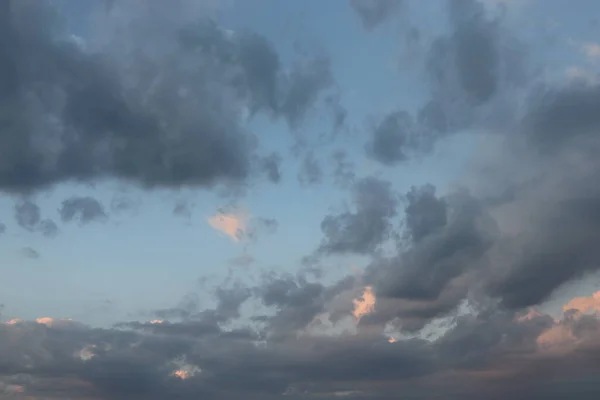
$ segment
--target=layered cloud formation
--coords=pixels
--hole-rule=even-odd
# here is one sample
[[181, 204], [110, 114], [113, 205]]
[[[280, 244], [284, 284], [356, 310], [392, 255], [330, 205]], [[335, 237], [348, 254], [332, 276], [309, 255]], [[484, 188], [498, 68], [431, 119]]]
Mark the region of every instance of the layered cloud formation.
[[[437, 3], [447, 22], [447, 33], [436, 33], [423, 47], [422, 71], [427, 99], [413, 110], [393, 109], [360, 138], [360, 155], [388, 171], [430, 154], [443, 141], [465, 133], [480, 144], [473, 168], [448, 192], [426, 182], [401, 193], [387, 175], [363, 174], [344, 149], [332, 152], [329, 177], [350, 198], [346, 207], [321, 218], [319, 242], [296, 273], [269, 271], [253, 282], [229, 280], [211, 290], [214, 303], [204, 307], [193, 301], [151, 312], [146, 320], [122, 321], [112, 326], [93, 327], [71, 319], [4, 320], [0, 325], [0, 399], [310, 399], [317, 398], [398, 399], [597, 399], [600, 395], [600, 292], [587, 292], [566, 301], [557, 314], [546, 306], [565, 285], [592, 277], [600, 268], [600, 191], [596, 182], [600, 172], [600, 80], [585, 74], [558, 79], [538, 74], [524, 38], [515, 37], [503, 14], [482, 0], [450, 0]], [[230, 32], [214, 23], [212, 2], [137, 0], [107, 2], [94, 12], [94, 33], [85, 41], [70, 34], [51, 2], [0, 0], [0, 192], [17, 198], [13, 212], [19, 229], [52, 238], [61, 231], [56, 223], [105, 221], [111, 212], [133, 203], [119, 201], [109, 210], [93, 196], [67, 196], [54, 217], [45, 215], [30, 197], [62, 183], [114, 180], [146, 190], [227, 187], [237, 189], [265, 181], [276, 184], [287, 178], [280, 172], [283, 156], [262, 148], [260, 137], [246, 129], [246, 120], [260, 114], [298, 134], [312, 107], [331, 108], [336, 81], [329, 58], [321, 51], [287, 64], [265, 37], [249, 32]], [[254, 217], [233, 207], [219, 211], [204, 222], [237, 243], [255, 238], [260, 231], [275, 233], [279, 221]], [[398, 15], [410, 19], [411, 1], [352, 0], [347, 3], [367, 36]], [[323, 259], [363, 256], [364, 268], [325, 280]], [[300, 181], [309, 187], [323, 182], [323, 174], [310, 147], [302, 155]], [[230, 263], [246, 266], [257, 261], [246, 253]], [[332, 125], [343, 124], [346, 111], [337, 106]], [[594, 59], [596, 44], [586, 44], [581, 50]], [[28, 258], [41, 257], [35, 249], [23, 249]], [[184, 203], [173, 212], [190, 216]], [[409, 33], [419, 42], [416, 28]]]

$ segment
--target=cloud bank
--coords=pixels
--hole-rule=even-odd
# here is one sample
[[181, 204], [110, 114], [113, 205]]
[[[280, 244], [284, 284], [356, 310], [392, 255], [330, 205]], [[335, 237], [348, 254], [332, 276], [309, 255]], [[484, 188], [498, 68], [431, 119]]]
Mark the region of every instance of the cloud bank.
[[[148, 321], [123, 321], [111, 327], [90, 327], [73, 320], [44, 317], [34, 321], [10, 320], [0, 323], [0, 396], [20, 399], [302, 399], [346, 397], [360, 399], [559, 399], [592, 400], [600, 396], [600, 292], [585, 293], [566, 302], [558, 315], [542, 308], [564, 286], [593, 275], [600, 269], [600, 192], [596, 181], [600, 170], [600, 83], [586, 78], [555, 80], [536, 75], [521, 39], [515, 37], [505, 18], [477, 0], [448, 0], [440, 4], [449, 29], [426, 45], [423, 74], [428, 98], [416, 111], [394, 110], [362, 138], [361, 152], [388, 171], [431, 151], [447, 137], [467, 132], [492, 144], [457, 186], [445, 192], [426, 182], [401, 194], [385, 176], [360, 176], [344, 149], [332, 153], [334, 182], [350, 192], [349, 208], [324, 216], [320, 225], [322, 239], [310, 255], [315, 259], [355, 255], [367, 258], [366, 268], [331, 281], [314, 278], [306, 268], [294, 274], [269, 272], [253, 283], [225, 283], [212, 289], [214, 304], [203, 308], [195, 302], [153, 312]], [[23, 196], [68, 181], [90, 182], [110, 178], [145, 188], [210, 187], [223, 182], [244, 183], [263, 173], [272, 183], [283, 180], [278, 153], [260, 153], [260, 138], [245, 129], [241, 115], [263, 113], [297, 130], [321, 95], [335, 83], [330, 60], [321, 54], [285, 68], [273, 46], [261, 35], [226, 31], [206, 17], [209, 12], [196, 2], [122, 1], [96, 13], [98, 32], [85, 42], [70, 37], [52, 8], [43, 2], [0, 0], [0, 191]], [[211, 226], [237, 242], [263, 231], [275, 233], [278, 221], [258, 218], [253, 229], [246, 214], [222, 211], [207, 220]], [[58, 212], [62, 222], [91, 222], [108, 216], [101, 202], [91, 197], [67, 197]], [[14, 216], [22, 229], [50, 236], [58, 229], [27, 196], [15, 205]], [[371, 31], [401, 6], [400, 2], [351, 0], [346, 6], [357, 12], [363, 26]], [[310, 151], [303, 157], [301, 179], [307, 183], [322, 182], [320, 166]], [[230, 261], [240, 266], [256, 262], [251, 255]], [[41, 255], [29, 246], [21, 253], [31, 259]]]

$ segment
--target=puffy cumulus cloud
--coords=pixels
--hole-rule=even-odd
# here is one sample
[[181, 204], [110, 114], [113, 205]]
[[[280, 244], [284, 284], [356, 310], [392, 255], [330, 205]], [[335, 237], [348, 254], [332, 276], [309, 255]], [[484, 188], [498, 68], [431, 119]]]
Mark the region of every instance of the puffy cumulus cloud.
[[[298, 126], [333, 81], [327, 56], [321, 54], [301, 60], [284, 71], [273, 47], [263, 36], [249, 33], [232, 33], [211, 22], [211, 9], [206, 2], [179, 0], [167, 9], [161, 0], [114, 2], [109, 8], [98, 3], [92, 19], [89, 37], [76, 39], [62, 24], [61, 11], [48, 2], [2, 0], [0, 59], [0, 116], [3, 128], [0, 137], [0, 189], [9, 192], [30, 192], [61, 182], [114, 178], [144, 187], [211, 186], [220, 182], [241, 182], [252, 174], [256, 138], [242, 127], [243, 111], [249, 109], [252, 114], [261, 111], [286, 119], [292, 126]], [[266, 161], [269, 179], [278, 181], [274, 158]]]

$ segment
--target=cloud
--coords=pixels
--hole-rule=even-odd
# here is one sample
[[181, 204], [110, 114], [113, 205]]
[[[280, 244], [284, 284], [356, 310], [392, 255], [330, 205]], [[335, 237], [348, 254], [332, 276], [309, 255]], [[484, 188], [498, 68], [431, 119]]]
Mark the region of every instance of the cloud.
[[297, 61], [289, 73], [282, 82], [282, 86], [285, 94], [279, 107], [278, 111], [288, 122], [291, 128], [298, 128], [299, 124], [303, 120], [324, 91], [333, 85], [334, 81], [331, 69], [331, 62], [328, 56], [322, 53], [314, 56], [304, 57]]
[[209, 225], [215, 229], [228, 236], [235, 242], [245, 241], [248, 243], [252, 243], [256, 241], [261, 234], [272, 234], [276, 232], [278, 228], [278, 221], [272, 218], [254, 217], [247, 212], [241, 209], [235, 209], [231, 211], [221, 211], [208, 219]]
[[346, 189], [350, 187], [354, 184], [356, 180], [355, 165], [349, 158], [348, 154], [342, 149], [338, 149], [333, 152], [332, 156], [334, 164], [333, 176], [333, 180], [336, 185], [342, 188]]
[[[100, 7], [95, 14], [95, 29], [83, 44], [68, 33], [49, 4], [30, 1], [3, 1], [2, 48], [0, 73], [1, 107], [4, 128], [0, 137], [3, 163], [0, 172], [0, 190], [11, 192], [30, 192], [68, 181], [86, 182], [107, 178], [114, 178], [147, 188], [193, 186], [209, 187], [221, 182], [236, 183], [249, 178], [256, 139], [241, 126], [241, 110], [248, 107], [255, 111], [264, 111], [286, 119], [295, 127], [300, 124], [313, 104], [333, 81], [327, 56], [320, 56], [296, 64], [287, 75], [281, 69], [278, 55], [266, 39], [256, 34], [231, 34], [207, 20], [207, 6], [188, 1], [180, 0], [167, 10], [160, 1], [115, 3], [107, 9]], [[154, 45], [151, 53], [140, 51], [150, 41]]]
[[433, 185], [429, 184], [418, 188], [414, 187], [406, 194], [407, 202], [405, 209], [405, 219], [407, 232], [414, 242], [418, 242], [422, 239], [434, 233], [447, 224], [447, 205], [445, 199], [436, 197], [436, 189]]
[[40, 221], [38, 230], [45, 236], [48, 237], [54, 237], [58, 234], [59, 230], [58, 226], [53, 220], [49, 219], [44, 219]]
[[385, 165], [393, 165], [399, 162], [404, 161], [408, 158], [407, 151], [414, 147], [412, 143], [416, 134], [414, 124], [410, 115], [403, 111], [392, 113], [386, 116], [380, 124], [374, 129], [371, 141], [367, 143], [366, 148], [368, 155]]
[[374, 311], [376, 303], [376, 296], [374, 295], [372, 287], [366, 286], [360, 298], [353, 300], [354, 307], [353, 314], [354, 318], [359, 322], [362, 317]]
[[133, 211], [137, 209], [141, 204], [141, 199], [127, 195], [128, 194], [119, 193], [121, 194], [115, 194], [111, 201], [110, 206], [111, 211], [117, 213], [125, 211]]
[[372, 177], [368, 177], [356, 182], [352, 189], [355, 211], [348, 211], [338, 214], [326, 216], [321, 223], [321, 229], [325, 237], [320, 246], [318, 252], [326, 254], [347, 253], [367, 254], [372, 252], [390, 236], [391, 226], [390, 219], [396, 216], [397, 199], [393, 192], [390, 183]]
[[41, 211], [38, 205], [28, 200], [25, 200], [16, 204], [15, 205], [15, 217], [18, 225], [27, 230], [31, 231], [35, 230], [40, 222], [41, 218]]
[[281, 169], [282, 158], [279, 154], [274, 152], [267, 156], [261, 160], [261, 167], [266, 173], [270, 181], [274, 183], [279, 183], [281, 180], [281, 174], [280, 167]]
[[350, 0], [350, 5], [359, 16], [365, 29], [371, 30], [388, 18], [403, 5], [403, 0]]
[[[328, 300], [347, 285], [338, 286], [338, 292], [322, 292], [321, 286], [283, 278], [273, 278], [256, 294], [263, 302], [278, 307], [272, 322], [279, 319], [280, 325], [270, 325], [270, 333], [279, 328], [277, 336], [265, 336], [249, 326], [245, 332], [239, 328], [220, 328], [209, 323], [216, 315], [236, 319], [241, 302], [247, 301], [249, 292], [239, 287], [218, 293], [219, 306], [178, 322], [120, 324], [118, 328], [91, 328], [70, 320], [40, 318], [35, 322], [17, 320], [0, 324], [0, 351], [3, 355], [2, 372], [5, 385], [20, 385], [25, 395], [51, 398], [68, 392], [72, 398], [163, 398], [169, 394], [184, 399], [205, 395], [217, 399], [233, 399], [243, 395], [250, 399], [314, 398], [327, 393], [332, 397], [350, 393], [356, 398], [383, 399], [400, 391], [415, 398], [429, 398], [442, 391], [451, 399], [473, 399], [520, 395], [550, 400], [557, 390], [569, 388], [572, 398], [587, 400], [586, 393], [595, 393], [600, 389], [593, 377], [597, 374], [600, 322], [595, 316], [566, 313], [557, 320], [541, 313], [526, 319], [519, 319], [517, 314], [492, 308], [466, 314], [457, 318], [456, 323], [438, 338], [430, 341], [404, 338], [389, 342], [383, 331], [362, 330], [329, 335], [297, 335], [304, 325], [312, 322], [309, 314], [295, 314], [303, 305], [316, 304], [315, 299]], [[368, 289], [363, 288], [363, 300], [349, 301], [348, 317], [354, 309], [369, 312], [375, 301]], [[283, 322], [290, 318], [297, 324], [282, 331]], [[124, 369], [130, 371], [125, 381], [122, 375]], [[561, 376], [561, 382], [554, 381], [554, 376]], [[589, 377], [589, 384], [579, 385]]]
[[592, 59], [596, 59], [600, 57], [600, 44], [594, 43], [585, 43], [581, 45], [581, 49], [584, 54], [589, 58]]
[[[500, 398], [589, 400], [599, 398], [600, 334], [598, 294], [575, 297], [564, 304], [562, 315], [545, 314], [542, 306], [560, 288], [599, 272], [600, 220], [599, 166], [600, 86], [592, 80], [545, 81], [524, 71], [522, 48], [499, 17], [491, 17], [482, 3], [472, 0], [455, 0], [446, 2], [451, 33], [438, 37], [430, 47], [425, 71], [431, 99], [415, 116], [396, 110], [375, 129], [368, 141], [369, 155], [387, 165], [396, 165], [444, 135], [466, 130], [492, 144], [476, 147], [476, 159], [458, 185], [445, 189], [425, 184], [398, 196], [391, 182], [374, 177], [357, 178], [348, 152], [336, 152], [333, 178], [350, 190], [350, 207], [324, 217], [320, 226], [323, 236], [313, 256], [365, 255], [365, 267], [337, 279], [306, 273], [266, 273], [253, 283], [224, 284], [203, 292], [212, 296], [206, 307], [192, 294], [173, 307], [153, 311], [146, 321], [122, 321], [112, 327], [88, 327], [75, 321], [45, 317], [34, 321], [12, 320], [0, 323], [0, 396], [88, 399], [302, 399], [343, 397], [378, 400], [394, 398], [475, 400]], [[43, 52], [0, 45], [1, 60], [19, 60], [29, 66], [44, 65], [44, 74], [33, 67], [17, 79], [0, 78], [0, 87], [10, 102], [0, 116], [10, 122], [0, 136], [1, 167], [0, 189], [25, 193], [58, 182], [115, 177], [144, 186], [213, 185], [220, 181], [248, 179], [249, 163], [276, 182], [280, 177], [277, 159], [253, 157], [254, 145], [239, 123], [240, 110], [265, 111], [297, 127], [332, 81], [328, 57], [305, 58], [285, 71], [271, 45], [259, 36], [226, 32], [208, 21], [182, 30], [168, 22], [195, 19], [175, 6], [152, 1], [155, 11], [142, 7], [143, 1], [120, 2], [109, 9], [116, 27], [131, 25], [120, 40], [109, 37], [102, 51], [86, 52], [85, 46], [48, 38], [53, 31], [46, 13], [28, 0], [17, 4], [10, 33]], [[276, 232], [277, 220], [222, 209], [207, 222], [235, 241], [252, 240], [258, 231]], [[61, 220], [92, 220], [107, 213], [95, 199], [75, 197], [61, 207]], [[44, 222], [38, 206], [23, 199], [14, 209], [24, 228], [36, 232]], [[135, 58], [129, 28], [157, 47], [156, 54]], [[59, 149], [41, 142], [40, 125], [51, 133], [57, 118]], [[0, 70], [16, 74], [13, 64], [0, 62]], [[132, 99], [116, 89], [131, 87]], [[383, 20], [380, 14], [367, 23], [375, 26]], [[158, 18], [154, 12], [176, 18]]]
[[107, 219], [108, 215], [99, 201], [92, 197], [87, 196], [85, 197], [80, 197], [75, 196], [63, 201], [60, 209], [59, 210], [60, 217], [63, 222], [70, 222], [76, 219], [82, 224], [86, 224], [95, 221], [103, 221]]
[[247, 221], [249, 217], [245, 212], [238, 212], [236, 213], [218, 213], [208, 219], [209, 225], [216, 230], [230, 237], [233, 241], [238, 242], [243, 239], [247, 231]]
[[182, 200], [176, 203], [173, 209], [173, 215], [179, 216], [189, 220], [192, 216], [192, 212], [194, 205], [189, 203], [188, 201]]
[[31, 232], [39, 232], [43, 235], [50, 238], [55, 237], [58, 233], [59, 230], [57, 225], [53, 220], [46, 218], [42, 220], [41, 210], [39, 206], [30, 200], [25, 199], [15, 204], [15, 218], [19, 226]]
[[323, 172], [317, 160], [312, 152], [308, 152], [303, 159], [301, 163], [300, 169], [298, 173], [298, 178], [299, 182], [305, 185], [308, 185], [320, 183], [322, 180]]
[[563, 306], [563, 311], [575, 310], [582, 313], [586, 313], [591, 311], [596, 312], [600, 312], [600, 290], [591, 296], [583, 297], [576, 297], [570, 300], [567, 304]]
[[32, 259], [36, 259], [40, 258], [40, 253], [36, 250], [31, 247], [28, 246], [21, 249], [21, 254], [26, 258]]

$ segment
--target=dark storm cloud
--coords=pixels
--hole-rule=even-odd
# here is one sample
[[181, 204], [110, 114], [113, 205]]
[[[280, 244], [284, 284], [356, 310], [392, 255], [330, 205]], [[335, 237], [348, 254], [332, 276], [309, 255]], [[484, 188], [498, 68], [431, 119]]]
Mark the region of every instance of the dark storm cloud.
[[62, 202], [61, 208], [59, 210], [60, 217], [63, 222], [70, 222], [77, 219], [82, 224], [86, 224], [95, 221], [104, 221], [108, 216], [104, 209], [103, 205], [99, 201], [92, 197], [87, 196], [85, 197], [80, 197], [74, 196]]
[[320, 246], [318, 251], [325, 254], [348, 253], [368, 254], [374, 251], [389, 237], [392, 228], [391, 219], [396, 216], [398, 199], [393, 191], [390, 183], [370, 176], [357, 181], [352, 190], [354, 211], [348, 211], [338, 214], [326, 216], [321, 223], [321, 229], [325, 237]]
[[370, 30], [374, 28], [388, 18], [403, 5], [403, 0], [350, 0], [350, 5], [359, 16], [365, 29]]
[[[40, 2], [2, 0], [3, 15], [0, 75], [2, 133], [0, 140], [3, 162], [0, 171], [0, 188], [6, 191], [27, 192], [65, 181], [88, 181], [99, 178], [114, 177], [146, 187], [209, 186], [222, 181], [237, 182], [248, 177], [256, 140], [241, 128], [241, 117], [245, 104], [253, 112], [264, 110], [286, 119], [294, 126], [298, 126], [314, 103], [333, 80], [327, 57], [319, 56], [297, 64], [287, 76], [280, 71], [278, 57], [264, 37], [250, 34], [230, 34], [207, 21], [198, 4], [182, 1], [167, 10], [158, 1], [116, 3], [109, 9], [98, 13], [97, 18], [101, 33], [82, 45], [65, 31], [49, 5]], [[153, 42], [152, 52], [142, 51], [143, 44]]]

